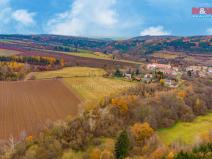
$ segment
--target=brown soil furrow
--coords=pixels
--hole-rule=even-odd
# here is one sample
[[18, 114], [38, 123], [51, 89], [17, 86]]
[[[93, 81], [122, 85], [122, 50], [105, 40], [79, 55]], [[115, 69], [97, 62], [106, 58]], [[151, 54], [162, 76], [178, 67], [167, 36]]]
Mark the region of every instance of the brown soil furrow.
[[67, 88], [64, 85], [60, 80], [41, 80], [37, 81], [32, 81], [10, 82], [0, 82], [0, 140], [7, 140], [11, 134], [17, 139], [19, 139], [25, 135], [34, 135], [38, 134], [39, 130], [44, 127], [47, 121], [53, 121], [64, 118], [69, 115], [74, 116], [78, 113], [78, 107], [80, 100], [76, 95]]

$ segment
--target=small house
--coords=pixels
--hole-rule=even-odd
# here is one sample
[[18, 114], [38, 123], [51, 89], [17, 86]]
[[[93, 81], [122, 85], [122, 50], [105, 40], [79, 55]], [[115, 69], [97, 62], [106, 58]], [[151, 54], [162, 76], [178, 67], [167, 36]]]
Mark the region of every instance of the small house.
[[124, 76], [126, 79], [131, 80], [132, 80], [132, 74], [125, 73]]

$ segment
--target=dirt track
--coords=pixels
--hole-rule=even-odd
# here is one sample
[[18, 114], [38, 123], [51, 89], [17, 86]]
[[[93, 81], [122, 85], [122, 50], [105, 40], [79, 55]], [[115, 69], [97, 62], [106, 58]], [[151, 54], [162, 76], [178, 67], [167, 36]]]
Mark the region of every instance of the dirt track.
[[78, 105], [80, 101], [69, 89], [65, 87], [61, 81], [57, 80], [45, 80], [41, 81], [36, 81], [14, 82], [0, 82], [0, 140], [7, 140], [10, 135], [11, 135], [18, 139], [20, 138], [21, 134], [34, 135], [41, 129], [42, 129], [47, 121], [53, 121], [64, 118], [69, 115], [75, 116], [78, 112]]

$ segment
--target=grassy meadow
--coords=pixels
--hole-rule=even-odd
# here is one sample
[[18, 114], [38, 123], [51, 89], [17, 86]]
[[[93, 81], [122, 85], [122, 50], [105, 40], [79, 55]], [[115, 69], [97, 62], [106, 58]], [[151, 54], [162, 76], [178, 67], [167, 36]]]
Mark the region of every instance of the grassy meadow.
[[94, 104], [100, 101], [105, 97], [118, 93], [130, 87], [135, 86], [135, 84], [137, 83], [133, 82], [124, 81], [120, 79], [116, 79], [100, 77], [81, 77], [77, 78], [65, 78], [64, 81], [67, 86], [76, 90], [79, 94], [89, 106]]
[[51, 71], [34, 73], [34, 76], [38, 79], [47, 79], [59, 77], [63, 78], [63, 81], [65, 85], [71, 89], [76, 91], [84, 101], [88, 107], [92, 106], [101, 101], [104, 97], [112, 95], [120, 92], [128, 88], [136, 85], [136, 82], [131, 82], [120, 79], [114, 78], [106, 78], [102, 76], [106, 73], [103, 69], [96, 68], [82, 67], [68, 67], [60, 70], [55, 71]]
[[168, 145], [176, 141], [178, 141], [182, 142], [186, 144], [194, 144], [196, 140], [197, 142], [198, 136], [199, 136], [203, 134], [208, 132], [208, 131], [212, 130], [212, 113], [209, 113], [208, 115], [202, 116], [197, 117], [193, 122], [179, 122], [172, 127], [159, 130], [158, 133], [158, 134], [160, 138], [164, 143]]
[[99, 76], [103, 76], [106, 72], [102, 69], [97, 68], [83, 67], [66, 67], [60, 70], [51, 71], [41, 72], [35, 72], [34, 74], [37, 80], [38, 79], [46, 79], [59, 77], [64, 78], [82, 77], [88, 77]]
[[105, 59], [110, 60], [113, 58], [111, 57], [113, 56], [109, 55], [99, 52], [87, 52], [83, 51], [85, 52], [75, 52], [65, 53], [65, 54], [77, 56], [84, 57], [92, 58], [101, 59]]

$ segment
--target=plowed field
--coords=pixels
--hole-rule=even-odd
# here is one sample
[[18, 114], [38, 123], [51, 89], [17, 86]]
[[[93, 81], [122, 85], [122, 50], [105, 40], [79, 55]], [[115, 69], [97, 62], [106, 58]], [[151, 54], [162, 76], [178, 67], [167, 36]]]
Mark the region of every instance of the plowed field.
[[80, 101], [70, 89], [66, 88], [60, 80], [39, 80], [37, 81], [13, 82], [0, 82], [0, 140], [8, 140], [9, 136], [13, 136], [17, 139], [24, 135], [34, 135], [38, 133], [40, 129], [42, 129], [47, 121], [54, 121], [58, 119], [63, 119], [69, 115], [75, 116], [78, 112], [78, 105]]

